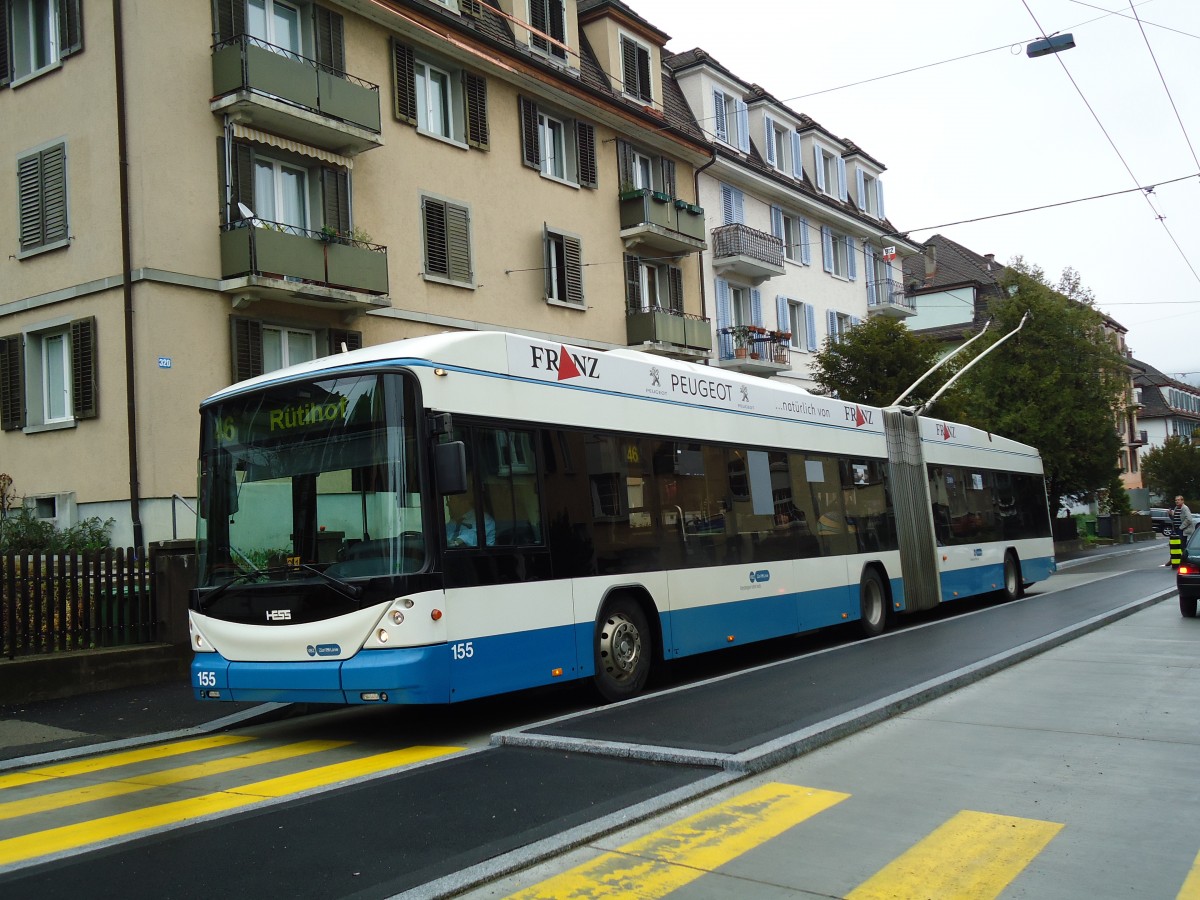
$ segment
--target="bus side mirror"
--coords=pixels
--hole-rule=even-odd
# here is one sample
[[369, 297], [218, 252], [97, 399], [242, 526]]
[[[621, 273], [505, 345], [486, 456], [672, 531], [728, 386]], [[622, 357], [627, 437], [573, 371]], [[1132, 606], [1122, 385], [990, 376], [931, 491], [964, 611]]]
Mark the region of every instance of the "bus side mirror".
[[466, 452], [464, 442], [460, 441], [446, 442], [434, 445], [434, 465], [437, 490], [444, 495], [465, 493], [468, 489], [466, 470]]

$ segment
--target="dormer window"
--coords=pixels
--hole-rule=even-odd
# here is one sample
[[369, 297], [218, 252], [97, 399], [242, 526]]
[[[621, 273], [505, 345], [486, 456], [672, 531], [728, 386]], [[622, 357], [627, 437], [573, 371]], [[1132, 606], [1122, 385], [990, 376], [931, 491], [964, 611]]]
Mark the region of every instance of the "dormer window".
[[713, 117], [713, 133], [716, 139], [736, 147], [743, 152], [750, 152], [748, 106], [744, 101], [719, 89], [714, 88], [713, 93], [714, 112]]
[[649, 48], [627, 35], [621, 35], [620, 39], [622, 59], [623, 89], [624, 93], [650, 104], [653, 99], [651, 68], [651, 52]]
[[779, 123], [768, 115], [764, 115], [764, 151], [767, 163], [774, 168], [799, 180], [803, 178], [803, 172], [800, 147], [800, 138], [797, 132]]
[[[529, 0], [529, 21], [533, 29], [543, 34], [531, 34], [531, 44], [536, 48], [552, 56], [565, 60], [568, 55], [564, 46], [567, 42], [566, 29], [565, 0]], [[547, 35], [557, 41], [557, 44], [547, 40], [543, 35]]]
[[819, 145], [814, 143], [814, 154], [816, 186], [818, 190], [843, 201], [847, 200], [845, 161], [842, 157]]
[[883, 190], [882, 183], [879, 178], [867, 172], [860, 166], [857, 170], [857, 204], [860, 210], [879, 219], [885, 218], [883, 199]]

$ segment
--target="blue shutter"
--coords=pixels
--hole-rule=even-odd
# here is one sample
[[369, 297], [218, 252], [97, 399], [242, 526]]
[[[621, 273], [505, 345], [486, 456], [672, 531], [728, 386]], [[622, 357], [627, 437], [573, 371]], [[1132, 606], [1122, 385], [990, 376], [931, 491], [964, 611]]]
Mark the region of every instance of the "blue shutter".
[[847, 250], [848, 278], [852, 281], [856, 280], [857, 270], [857, 242], [854, 238], [847, 235], [845, 238]]
[[798, 180], [803, 180], [803, 170], [801, 146], [801, 139], [798, 132], [794, 131], [791, 134], [791, 138], [793, 169], [793, 176]]
[[[781, 209], [777, 206], [771, 205], [771, 218], [772, 234], [780, 239], [784, 239], [783, 224], [783, 214]], [[790, 255], [785, 249], [785, 257]]]
[[827, 310], [827, 333], [832, 342], [837, 342], [838, 338], [838, 328], [836, 311], [832, 310]]
[[877, 195], [877, 201], [878, 217], [882, 219], [886, 218], [884, 203], [884, 191], [881, 179], [877, 178], [875, 183]]
[[809, 227], [807, 219], [802, 218], [800, 222], [801, 246], [801, 262], [805, 265], [811, 265], [811, 249], [809, 235]]
[[814, 143], [814, 163], [816, 186], [818, 191], [825, 192], [824, 168], [822, 164], [822, 151], [820, 147]]
[[732, 335], [727, 333], [731, 323], [731, 300], [729, 284], [723, 279], [716, 279], [717, 313], [718, 348], [718, 358], [725, 359], [733, 357], [733, 344]]
[[848, 199], [845, 159], [839, 156], [837, 160], [838, 188], [838, 198], [844, 202]]
[[821, 228], [823, 252], [823, 267], [825, 272], [832, 273], [834, 269], [833, 264], [833, 242], [831, 230], [828, 226], [823, 225]]
[[734, 189], [734, 201], [735, 223], [744, 224], [744, 195], [742, 191]]
[[856, 166], [856, 170], [857, 204], [859, 209], [864, 211], [867, 209], [866, 200], [866, 190], [864, 172], [861, 167]]
[[815, 321], [816, 320], [814, 307], [810, 304], [805, 303], [804, 306], [804, 313], [807, 336], [807, 350], [812, 351], [816, 351], [817, 347], [816, 326]]
[[784, 332], [790, 331], [790, 322], [788, 297], [781, 295], [777, 295], [776, 299], [777, 307], [777, 329]]
[[760, 327], [765, 327], [763, 316], [761, 291], [753, 288], [750, 290], [751, 306], [751, 316], [753, 324]]
[[720, 184], [723, 216], [723, 224], [728, 225], [734, 223], [734, 210], [733, 199], [734, 189], [724, 184]]
[[883, 301], [878, 298], [877, 289], [877, 283], [874, 277], [875, 267], [875, 252], [873, 247], [864, 241], [865, 277], [865, 282], [867, 291], [868, 307], [872, 307]]
[[748, 106], [741, 98], [735, 98], [735, 106], [737, 119], [738, 147], [742, 152], [746, 153], [750, 152]]
[[720, 141], [728, 142], [728, 127], [725, 104], [725, 95], [721, 91], [714, 89], [713, 93], [714, 107], [715, 112], [714, 119], [714, 125], [715, 137]]
[[776, 153], [775, 138], [773, 122], [771, 116], [764, 116], [765, 148], [766, 161], [774, 167], [778, 164]]

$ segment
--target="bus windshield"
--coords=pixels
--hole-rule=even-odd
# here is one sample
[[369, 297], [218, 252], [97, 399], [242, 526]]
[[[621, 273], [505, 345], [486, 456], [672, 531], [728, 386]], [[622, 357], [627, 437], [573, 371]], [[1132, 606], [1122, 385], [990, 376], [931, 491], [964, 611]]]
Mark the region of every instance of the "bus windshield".
[[399, 574], [419, 570], [424, 564], [423, 522], [418, 463], [414, 394], [406, 378], [397, 374], [358, 374], [307, 382], [289, 382], [219, 400], [202, 410], [198, 544], [201, 586], [310, 578], [338, 579]]

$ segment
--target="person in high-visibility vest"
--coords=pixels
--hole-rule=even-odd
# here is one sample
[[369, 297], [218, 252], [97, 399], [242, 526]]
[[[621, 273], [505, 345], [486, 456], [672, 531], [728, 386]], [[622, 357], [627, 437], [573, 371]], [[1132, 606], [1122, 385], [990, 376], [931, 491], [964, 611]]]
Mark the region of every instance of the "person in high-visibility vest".
[[1182, 495], [1175, 497], [1175, 506], [1170, 509], [1168, 514], [1170, 522], [1169, 543], [1169, 561], [1164, 566], [1178, 567], [1181, 563], [1183, 546], [1191, 537], [1195, 530], [1195, 525], [1189, 508], [1185, 504]]

